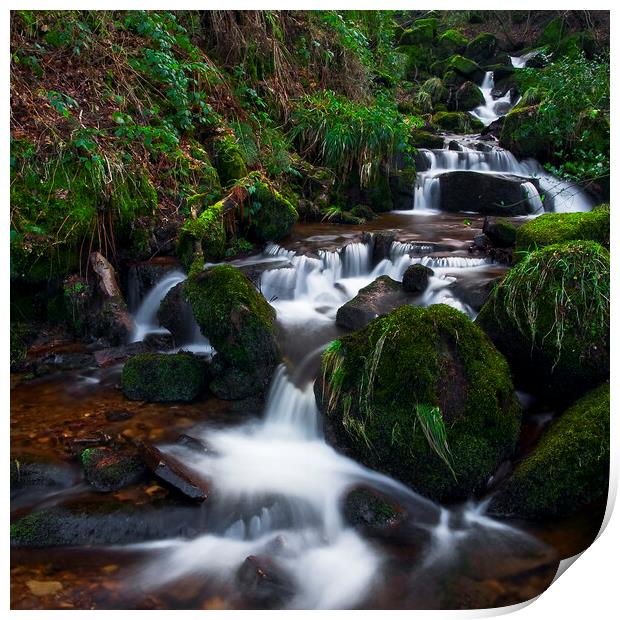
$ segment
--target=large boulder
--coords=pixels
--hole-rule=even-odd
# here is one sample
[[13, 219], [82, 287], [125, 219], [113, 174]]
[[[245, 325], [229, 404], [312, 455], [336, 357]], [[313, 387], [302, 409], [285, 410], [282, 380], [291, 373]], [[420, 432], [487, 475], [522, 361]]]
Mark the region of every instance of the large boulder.
[[436, 44], [436, 54], [439, 59], [444, 59], [456, 54], [461, 54], [465, 51], [468, 42], [465, 36], [455, 29], [449, 29], [442, 33], [438, 38]]
[[575, 240], [589, 240], [596, 241], [609, 249], [610, 237], [610, 214], [609, 205], [603, 205], [590, 212], [576, 213], [551, 213], [542, 215], [528, 222], [519, 228], [516, 233], [516, 252], [520, 254], [560, 242]]
[[519, 433], [520, 413], [506, 361], [480, 329], [458, 310], [442, 304], [425, 307], [403, 306], [373, 321], [364, 329], [333, 342], [323, 354], [321, 369], [314, 387], [318, 403], [323, 413], [326, 438], [333, 445], [371, 467], [386, 471], [428, 497], [440, 500], [463, 498], [482, 488], [501, 461], [511, 454]]
[[156, 402], [191, 401], [198, 397], [203, 391], [206, 386], [207, 378], [207, 367], [204, 361], [189, 353], [168, 354], [156, 353], [145, 353], [130, 358], [124, 365], [121, 378], [122, 389], [125, 396], [131, 400], [140, 400]]
[[483, 232], [495, 247], [514, 247], [517, 234], [518, 227], [508, 220], [503, 218], [485, 217], [483, 225]]
[[398, 307], [411, 301], [411, 296], [402, 290], [401, 284], [388, 276], [384, 275], [379, 277], [366, 287], [362, 288], [356, 296], [338, 309], [336, 320], [337, 325], [348, 330], [357, 330], [364, 327], [379, 315], [385, 314]]
[[479, 87], [471, 81], [467, 81], [456, 91], [454, 99], [454, 106], [456, 110], [465, 111], [473, 110], [479, 106], [484, 104], [484, 97]]
[[268, 386], [273, 372], [281, 357], [275, 337], [275, 311], [241, 271], [230, 265], [218, 265], [189, 277], [185, 284], [185, 294], [191, 305], [193, 313], [203, 335], [207, 337], [218, 353], [216, 367], [219, 376], [212, 382], [211, 389], [222, 398], [236, 399], [264, 393]]
[[409, 266], [405, 271], [403, 275], [402, 284], [403, 290], [412, 293], [421, 293], [427, 288], [430, 276], [434, 274], [432, 269], [424, 265], [418, 263]]
[[538, 114], [539, 105], [532, 105], [524, 107], [517, 106], [506, 115], [501, 129], [500, 146], [509, 150], [518, 158], [533, 157], [542, 160], [547, 160], [552, 150], [552, 141], [549, 135], [536, 129], [534, 125]]
[[439, 111], [433, 117], [433, 123], [437, 125], [442, 129], [447, 131], [459, 133], [475, 133], [481, 131], [484, 127], [483, 123], [471, 115], [465, 112], [449, 112]]
[[451, 70], [467, 79], [477, 83], [481, 83], [484, 77], [484, 72], [480, 66], [474, 61], [468, 58], [466, 58], [460, 55], [454, 55], [449, 59], [445, 65], [446, 71], [450, 71]]
[[190, 304], [186, 299], [185, 292], [185, 282], [181, 282], [170, 289], [160, 304], [157, 313], [157, 317], [159, 324], [169, 330], [172, 335], [174, 342], [178, 345], [189, 342], [193, 334], [195, 327], [195, 322]]
[[469, 211], [487, 215], [517, 216], [531, 214], [533, 210], [524, 184], [529, 182], [536, 186], [537, 180], [508, 174], [491, 174], [472, 171], [459, 171], [445, 172], [439, 176], [440, 196], [440, 209], [449, 212]]
[[534, 519], [567, 516], [608, 494], [610, 446], [610, 383], [605, 383], [576, 402], [548, 427], [533, 451], [522, 460], [491, 501], [490, 512]]
[[577, 241], [548, 246], [525, 256], [507, 275], [497, 287], [478, 315], [477, 322], [506, 356], [523, 384], [544, 394], [547, 400], [566, 402], [606, 380], [609, 375], [609, 313], [610, 273], [609, 252], [596, 242]]
[[483, 64], [487, 64], [494, 59], [497, 50], [498, 42], [497, 38], [492, 33], [481, 33], [468, 44], [465, 53], [466, 57], [473, 60], [478, 63]]

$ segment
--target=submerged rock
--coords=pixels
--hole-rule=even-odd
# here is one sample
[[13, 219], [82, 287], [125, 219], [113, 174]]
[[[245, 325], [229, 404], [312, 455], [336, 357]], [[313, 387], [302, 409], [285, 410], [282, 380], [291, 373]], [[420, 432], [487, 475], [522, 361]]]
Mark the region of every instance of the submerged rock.
[[356, 296], [338, 309], [336, 319], [336, 325], [348, 330], [357, 330], [365, 326], [378, 316], [387, 313], [395, 308], [411, 302], [411, 296], [402, 291], [401, 284], [386, 275], [379, 277], [369, 285], [361, 289]]
[[144, 463], [136, 454], [132, 454], [107, 447], [99, 447], [85, 449], [80, 457], [84, 468], [85, 478], [89, 485], [99, 492], [107, 492], [116, 491], [139, 481], [146, 471]]
[[198, 397], [206, 387], [208, 367], [204, 360], [189, 353], [168, 354], [158, 353], [147, 353], [134, 356], [128, 360], [123, 368], [121, 380], [124, 395], [131, 400], [142, 400], [154, 402], [191, 401]]
[[606, 383], [579, 400], [561, 415], [545, 432], [531, 454], [526, 456], [492, 499], [489, 509], [492, 513], [535, 519], [566, 516], [576, 512], [590, 503], [606, 496], [608, 491], [610, 444], [610, 385]]
[[282, 607], [288, 598], [294, 595], [296, 589], [293, 579], [271, 557], [264, 555], [252, 555], [247, 557], [238, 570], [235, 577], [236, 585], [247, 602], [254, 608], [269, 609]]
[[609, 279], [610, 275], [609, 252], [596, 242], [578, 241], [552, 245], [530, 253], [511, 269], [485, 304], [476, 320], [511, 363], [513, 370], [525, 386], [543, 393], [548, 400], [566, 402], [607, 379], [609, 375]]
[[275, 311], [241, 271], [229, 265], [218, 265], [189, 278], [185, 285], [185, 294], [191, 305], [194, 316], [201, 330], [217, 351], [215, 368], [217, 375], [210, 388], [221, 398], [238, 399], [264, 393], [268, 387], [273, 372], [280, 358], [280, 354], [275, 335]]
[[18, 493], [32, 489], [49, 488], [67, 488], [78, 480], [79, 476], [73, 467], [65, 463], [51, 461], [34, 456], [26, 455], [11, 459], [10, 466], [10, 481], [11, 497]]
[[404, 273], [402, 281], [402, 286], [404, 291], [414, 293], [419, 293], [424, 291], [428, 285], [429, 279], [434, 273], [432, 269], [422, 264], [415, 264], [408, 267]]
[[519, 431], [520, 412], [506, 361], [484, 334], [462, 313], [441, 303], [427, 308], [404, 306], [375, 320], [362, 330], [333, 342], [325, 351], [315, 386], [318, 404], [323, 412], [326, 438], [334, 446], [358, 459], [367, 466], [388, 472], [428, 497], [440, 500], [463, 498], [482, 488], [500, 463], [512, 453]]
[[448, 286], [448, 289], [452, 291], [455, 297], [472, 308], [476, 313], [480, 310], [489, 297], [495, 285], [501, 280], [502, 276], [493, 276], [486, 278], [482, 278], [478, 277], [474, 278], [460, 278]]
[[346, 494], [343, 501], [343, 516], [347, 523], [361, 530], [368, 535], [391, 536], [402, 522], [407, 519], [407, 513], [402, 506], [374, 490], [366, 487], [360, 486], [353, 489]]
[[440, 209], [449, 212], [469, 211], [487, 215], [496, 215], [511, 216], [524, 215], [534, 212], [523, 183], [530, 182], [536, 187], [537, 180], [508, 174], [493, 174], [470, 171], [451, 171], [439, 175], [440, 187]]

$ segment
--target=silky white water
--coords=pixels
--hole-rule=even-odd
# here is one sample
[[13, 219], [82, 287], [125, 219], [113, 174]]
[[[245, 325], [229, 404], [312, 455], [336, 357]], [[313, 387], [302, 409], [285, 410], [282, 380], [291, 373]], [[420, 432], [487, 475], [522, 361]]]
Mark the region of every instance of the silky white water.
[[505, 115], [514, 107], [511, 101], [511, 93], [509, 89], [505, 95], [496, 99], [492, 96], [492, 92], [495, 87], [494, 80], [494, 76], [492, 71], [486, 72], [482, 83], [479, 87], [484, 98], [484, 103], [473, 110], [469, 112], [486, 126]]

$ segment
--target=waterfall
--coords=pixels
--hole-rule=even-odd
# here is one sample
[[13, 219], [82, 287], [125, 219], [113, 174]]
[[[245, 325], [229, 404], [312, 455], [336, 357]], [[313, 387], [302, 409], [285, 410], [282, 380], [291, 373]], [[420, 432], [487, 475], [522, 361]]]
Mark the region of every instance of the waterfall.
[[144, 298], [137, 311], [134, 317], [135, 327], [132, 336], [131, 342], [143, 341], [148, 334], [165, 334], [169, 331], [159, 326], [157, 319], [157, 313], [162, 301], [170, 290], [175, 286], [186, 279], [186, 274], [176, 270], [168, 274], [159, 282], [154, 287]]
[[492, 92], [495, 86], [494, 81], [494, 75], [492, 71], [487, 71], [485, 75], [483, 82], [480, 88], [484, 98], [484, 103], [479, 106], [469, 113], [479, 120], [486, 126], [508, 113], [512, 109], [510, 89], [502, 98], [493, 99]]

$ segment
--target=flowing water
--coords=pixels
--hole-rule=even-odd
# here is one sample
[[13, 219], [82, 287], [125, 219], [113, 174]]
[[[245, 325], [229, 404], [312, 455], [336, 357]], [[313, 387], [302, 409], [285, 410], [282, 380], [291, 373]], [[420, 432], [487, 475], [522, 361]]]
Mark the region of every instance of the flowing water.
[[[184, 422], [209, 449], [201, 452], [171, 442], [159, 445], [210, 486], [213, 493], [204, 507], [200, 530], [194, 535], [107, 549], [116, 564], [124, 564], [123, 554], [136, 554], [119, 573], [121, 600], [107, 605], [121, 605], [152, 592], [169, 592], [177, 607], [201, 605], [207, 593], [223, 606], [246, 605], [236, 592], [240, 571], [252, 556], [266, 562], [257, 574], [282, 575], [277, 596], [269, 604], [290, 608], [423, 607], [477, 606], [472, 590], [478, 592], [482, 604], [517, 602], [539, 594], [553, 576], [557, 558], [547, 546], [521, 529], [485, 516], [485, 502], [446, 507], [431, 502], [384, 474], [370, 470], [332, 449], [324, 440], [312, 387], [323, 348], [342, 332], [335, 325], [336, 310], [382, 274], [400, 281], [407, 267], [418, 262], [434, 269], [428, 288], [412, 302], [420, 306], [444, 302], [475, 318], [475, 311], [455, 295], [450, 285], [461, 278], [476, 279], [496, 274], [504, 269], [486, 258], [469, 257], [465, 249], [473, 234], [463, 226], [463, 214], [439, 215], [439, 175], [456, 170], [521, 176], [532, 216], [547, 211], [589, 210], [593, 202], [581, 191], [546, 174], [535, 160], [520, 162], [509, 152], [493, 146], [479, 151], [477, 136], [457, 137], [460, 149], [421, 150], [427, 168], [418, 173], [412, 210], [382, 216], [374, 225], [379, 231], [388, 221], [400, 240], [392, 242], [387, 258], [373, 260], [373, 236], [335, 232], [318, 224], [314, 235], [306, 233], [286, 247], [269, 243], [260, 254], [231, 262], [240, 267], [261, 268], [257, 287], [276, 310], [280, 344], [286, 360], [275, 372], [264, 411], [234, 425]], [[397, 503], [403, 512], [396, 539], [379, 540], [349, 525], [342, 512], [346, 493], [359, 487], [370, 488]], [[157, 311], [166, 294], [187, 276], [180, 271], [170, 271], [143, 298], [135, 314], [134, 342], [165, 331], [157, 322]], [[487, 124], [501, 111], [497, 104], [510, 104], [510, 99], [492, 100], [493, 76], [488, 73], [482, 86], [486, 104], [473, 112]], [[213, 353], [193, 321], [188, 330], [190, 337], [180, 348]], [[180, 596], [188, 584], [199, 584], [190, 597]], [[482, 220], [472, 215], [474, 229]], [[506, 593], [498, 598], [496, 584]], [[429, 218], [411, 218], [424, 213]], [[88, 383], [89, 389], [104, 389]]]

